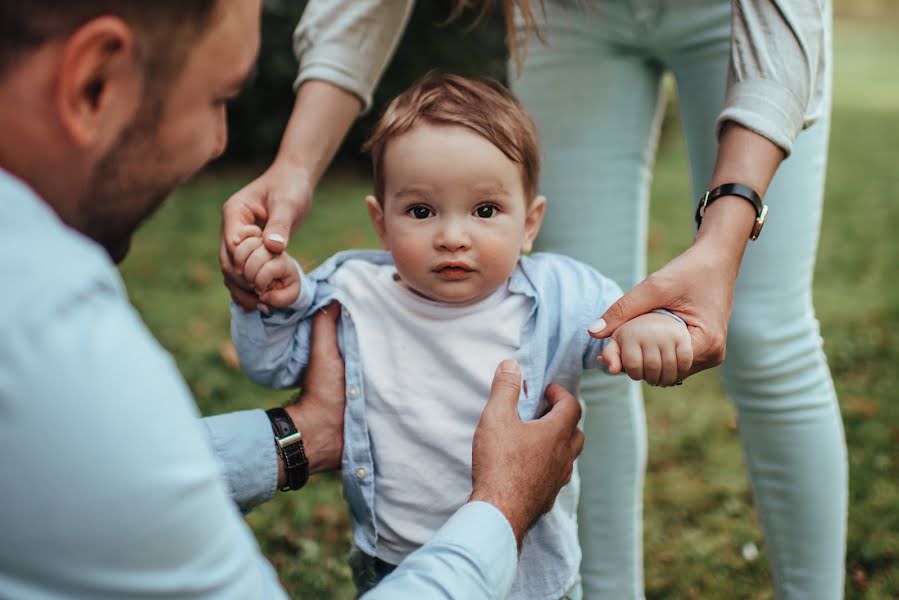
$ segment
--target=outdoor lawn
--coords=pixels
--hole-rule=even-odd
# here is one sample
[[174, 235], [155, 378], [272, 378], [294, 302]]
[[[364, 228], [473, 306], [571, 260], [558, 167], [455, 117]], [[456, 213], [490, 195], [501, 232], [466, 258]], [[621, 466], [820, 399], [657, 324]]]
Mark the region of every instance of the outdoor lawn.
[[[828, 182], [815, 289], [815, 302], [845, 421], [850, 463], [850, 503], [846, 598], [899, 598], [899, 301], [899, 25], [840, 22], [835, 35], [836, 74]], [[722, 392], [715, 372], [706, 372], [673, 389], [645, 388], [650, 444], [645, 510], [646, 593], [648, 598], [772, 598], [766, 550], [744, 472], [734, 412]], [[251, 169], [219, 169], [206, 173], [180, 191], [137, 237], [131, 255], [122, 268], [132, 299], [161, 344], [174, 355], [204, 415], [287, 402], [292, 394], [259, 388], [242, 376], [229, 340], [228, 298], [217, 265], [221, 203], [257, 173]], [[248, 517], [264, 552], [271, 558], [287, 588], [303, 599], [349, 599], [354, 593], [345, 559], [350, 543], [350, 529], [337, 474], [314, 478], [304, 492], [280, 495]], [[371, 189], [367, 176], [335, 171], [319, 187], [311, 215], [292, 241], [290, 249], [305, 267], [311, 267], [342, 248], [376, 246], [361, 198]], [[691, 237], [688, 177], [676, 119], [669, 119], [658, 159], [655, 188], [683, 201], [673, 203], [654, 196], [650, 237], [650, 267], [658, 267], [688, 245]], [[777, 206], [772, 206], [769, 219], [778, 219]]]

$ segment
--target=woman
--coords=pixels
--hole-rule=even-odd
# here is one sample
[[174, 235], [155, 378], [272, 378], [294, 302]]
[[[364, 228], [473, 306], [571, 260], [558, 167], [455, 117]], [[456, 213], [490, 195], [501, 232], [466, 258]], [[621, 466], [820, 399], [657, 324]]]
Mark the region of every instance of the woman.
[[[537, 122], [546, 155], [542, 189], [553, 203], [539, 240], [543, 249], [564, 253], [593, 265], [628, 289], [644, 277], [649, 182], [662, 109], [660, 78], [669, 70], [677, 83], [695, 194], [727, 184], [744, 185], [717, 193], [703, 210], [697, 236], [691, 248], [635, 287], [594, 325], [599, 335], [606, 336], [625, 320], [658, 307], [673, 309], [690, 324], [696, 362], [680, 378], [722, 362], [726, 336], [728, 359], [721, 370], [727, 392], [737, 407], [749, 474], [763, 525], [778, 598], [840, 598], [842, 591], [847, 485], [845, 445], [839, 412], [811, 303], [811, 283], [821, 210], [829, 115], [830, 53], [830, 5], [822, 1], [751, 2], [729, 3], [722, 0], [669, 1], [549, 2], [534, 12], [526, 0], [503, 1], [507, 16], [516, 15], [510, 40], [515, 57], [524, 56], [520, 72], [515, 64], [509, 81]], [[247, 308], [258, 301], [230, 268], [230, 235], [242, 222], [265, 221], [268, 248], [278, 252], [307, 211], [315, 185], [354, 118], [370, 104], [371, 93], [409, 17], [412, 1], [371, 0], [337, 3], [312, 0], [297, 30], [294, 43], [301, 63], [295, 109], [273, 166], [226, 203], [222, 265], [231, 290]], [[584, 381], [586, 447], [579, 464], [583, 484], [580, 513], [585, 597], [642, 598], [641, 504], [646, 442], [640, 387], [625, 378], [597, 377]], [[772, 218], [747, 252], [747, 241], [765, 221], [760, 197], [772, 206]], [[539, 31], [547, 44], [528, 43], [528, 33]], [[685, 219], [697, 207], [684, 203]], [[600, 225], [614, 221], [615, 231]]]

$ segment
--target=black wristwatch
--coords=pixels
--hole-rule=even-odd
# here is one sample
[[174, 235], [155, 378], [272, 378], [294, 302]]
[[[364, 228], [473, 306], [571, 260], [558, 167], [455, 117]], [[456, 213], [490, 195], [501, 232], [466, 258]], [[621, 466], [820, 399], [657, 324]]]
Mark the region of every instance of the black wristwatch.
[[281, 491], [297, 490], [304, 486], [309, 476], [309, 467], [301, 434], [284, 408], [279, 407], [267, 410], [266, 413], [270, 419], [278, 451], [283, 461], [287, 482], [281, 489]]
[[701, 199], [695, 215], [695, 219], [697, 224], [697, 229], [701, 224], [706, 207], [716, 200], [724, 196], [735, 196], [743, 198], [752, 204], [756, 212], [756, 220], [750, 235], [750, 240], [756, 240], [759, 236], [766, 220], [768, 209], [757, 192], [748, 186], [736, 183], [726, 183], [712, 190], [706, 191], [704, 195]]

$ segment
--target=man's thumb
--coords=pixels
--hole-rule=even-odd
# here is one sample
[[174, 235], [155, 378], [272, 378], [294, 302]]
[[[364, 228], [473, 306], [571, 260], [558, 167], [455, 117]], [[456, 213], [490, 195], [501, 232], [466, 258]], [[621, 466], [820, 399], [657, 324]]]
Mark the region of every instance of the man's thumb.
[[265, 245], [268, 250], [274, 253], [281, 253], [286, 249], [293, 223], [294, 217], [288, 203], [283, 202], [276, 204], [271, 210], [263, 234], [263, 240]]
[[667, 301], [663, 298], [658, 297], [653, 293], [654, 287], [645, 280], [620, 298], [607, 309], [600, 318], [588, 327], [589, 334], [595, 338], [602, 339], [611, 336], [620, 325], [636, 317], [649, 312], [656, 308], [663, 307]]
[[498, 366], [495, 373], [487, 405], [504, 411], [509, 410], [517, 414], [517, 406], [521, 385], [520, 365], [513, 360], [504, 360]]

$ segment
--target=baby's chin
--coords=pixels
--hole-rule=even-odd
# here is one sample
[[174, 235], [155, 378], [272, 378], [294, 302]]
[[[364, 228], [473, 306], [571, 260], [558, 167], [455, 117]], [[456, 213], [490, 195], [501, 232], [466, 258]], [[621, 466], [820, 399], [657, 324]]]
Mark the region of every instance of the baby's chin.
[[426, 289], [415, 288], [402, 279], [398, 279], [399, 284], [412, 293], [424, 299], [435, 302], [461, 307], [467, 306], [481, 301], [493, 294], [499, 287], [485, 291], [481, 290], [469, 293], [457, 293], [459, 294], [448, 293], [444, 290]]

